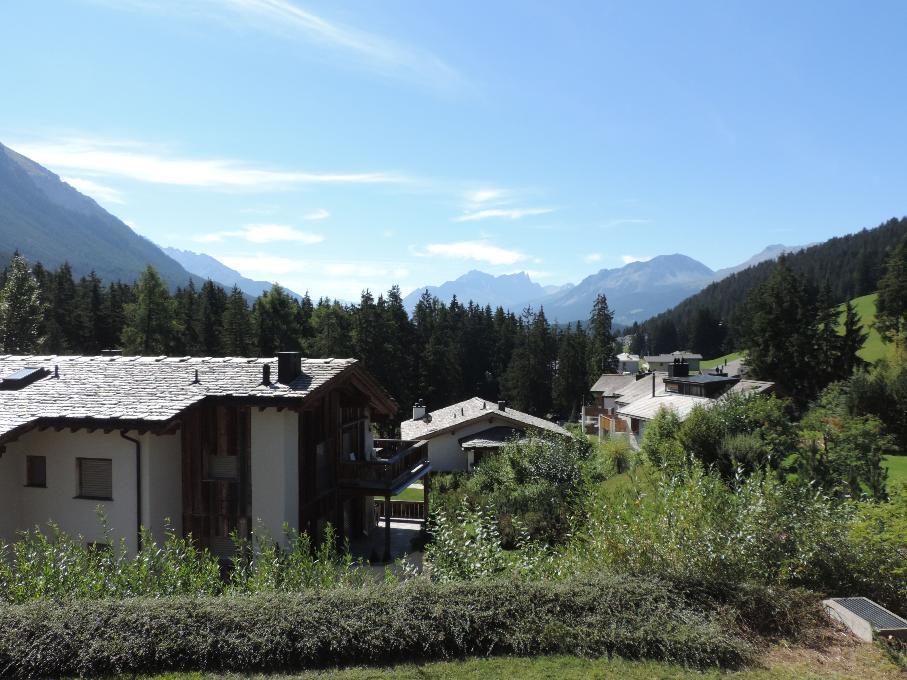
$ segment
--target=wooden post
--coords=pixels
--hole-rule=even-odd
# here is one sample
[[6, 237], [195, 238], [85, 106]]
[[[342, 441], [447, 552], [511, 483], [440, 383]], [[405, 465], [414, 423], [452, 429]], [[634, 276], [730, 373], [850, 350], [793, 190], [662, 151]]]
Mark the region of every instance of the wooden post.
[[391, 496], [386, 494], [385, 499], [385, 541], [383, 562], [387, 563], [391, 561]]
[[423, 529], [429, 517], [430, 484], [431, 473], [425, 475], [423, 482]]

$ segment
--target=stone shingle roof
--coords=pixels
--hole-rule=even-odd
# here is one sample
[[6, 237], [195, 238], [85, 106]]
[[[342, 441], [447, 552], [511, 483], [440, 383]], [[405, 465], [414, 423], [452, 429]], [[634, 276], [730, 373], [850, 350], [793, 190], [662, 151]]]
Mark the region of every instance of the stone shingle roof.
[[610, 397], [621, 394], [623, 389], [635, 382], [635, 376], [631, 374], [603, 374], [590, 389], [590, 392], [599, 393], [606, 397]]
[[[653, 397], [651, 391], [651, 377], [643, 378], [640, 382], [645, 382], [647, 387], [646, 395], [639, 395], [617, 409], [618, 415], [646, 420], [651, 420], [663, 408], [673, 411], [681, 420], [685, 419], [696, 406], [710, 408], [732, 394], [755, 394], [769, 392], [773, 389], [775, 383], [762, 381], [741, 380], [717, 398], [710, 398], [666, 392], [664, 388], [664, 374], [655, 374], [662, 379], [656, 378], [656, 391]], [[618, 398], [619, 403], [624, 397]]]
[[[168, 421], [188, 407], [209, 396], [300, 401], [357, 363], [352, 359], [302, 359], [302, 373], [289, 385], [277, 384], [277, 359], [174, 357], [77, 356], [20, 356], [0, 355], [0, 379], [24, 367], [43, 367], [51, 374], [17, 390], [0, 390], [0, 438], [18, 428], [44, 420], [144, 421], [153, 424]], [[263, 364], [271, 364], [271, 386], [262, 385]], [[59, 369], [59, 377], [54, 377], [55, 366]]]
[[505, 426], [495, 426], [459, 439], [458, 442], [462, 448], [466, 449], [475, 448], [501, 448], [513, 439], [522, 439], [526, 433], [522, 429]]
[[500, 411], [496, 402], [475, 397], [432, 412], [422, 419], [402, 421], [401, 426], [401, 435], [403, 439], [411, 440], [426, 439], [455, 428], [486, 418], [492, 417], [518, 426], [523, 425], [536, 429], [569, 436], [565, 429], [547, 420], [507, 407], [504, 411]]

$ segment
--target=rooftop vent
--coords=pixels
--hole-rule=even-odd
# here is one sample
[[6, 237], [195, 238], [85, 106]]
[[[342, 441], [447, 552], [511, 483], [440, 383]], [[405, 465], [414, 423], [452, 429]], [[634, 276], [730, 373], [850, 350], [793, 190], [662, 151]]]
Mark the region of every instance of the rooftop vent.
[[506, 409], [506, 401], [501, 400], [503, 401], [498, 401], [498, 410], [501, 411], [505, 411]]
[[18, 390], [50, 374], [49, 370], [39, 367], [25, 367], [14, 372], [0, 380], [0, 389], [5, 390]]
[[413, 415], [412, 420], [418, 420], [424, 418], [426, 415], [426, 408], [424, 403], [421, 399], [413, 405]]

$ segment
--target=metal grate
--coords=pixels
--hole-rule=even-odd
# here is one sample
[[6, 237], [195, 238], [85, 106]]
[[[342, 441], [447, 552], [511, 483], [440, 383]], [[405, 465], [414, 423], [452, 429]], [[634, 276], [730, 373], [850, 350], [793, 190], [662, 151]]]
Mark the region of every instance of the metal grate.
[[870, 623], [875, 630], [886, 630], [907, 628], [907, 620], [903, 619], [864, 597], [851, 597], [847, 598], [836, 598], [832, 600], [849, 611]]

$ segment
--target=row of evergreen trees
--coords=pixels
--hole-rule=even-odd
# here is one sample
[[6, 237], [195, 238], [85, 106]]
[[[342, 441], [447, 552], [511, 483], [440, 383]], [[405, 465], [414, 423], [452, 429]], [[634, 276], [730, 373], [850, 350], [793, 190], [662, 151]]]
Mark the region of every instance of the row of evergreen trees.
[[612, 333], [612, 315], [604, 295], [597, 298], [588, 323], [559, 328], [548, 322], [543, 310], [525, 309], [521, 315], [455, 300], [447, 305], [426, 292], [409, 315], [397, 286], [377, 298], [365, 290], [357, 305], [324, 299], [313, 302], [308, 295], [298, 300], [276, 285], [250, 303], [238, 287], [228, 292], [209, 280], [198, 289], [192, 282], [171, 294], [160, 276], [150, 266], [135, 284], [104, 283], [94, 274], [74, 280], [68, 264], [52, 271], [16, 256], [0, 276], [0, 349], [5, 353], [95, 354], [106, 348], [120, 348], [129, 355], [272, 356], [280, 350], [297, 350], [309, 357], [354, 357], [360, 360], [404, 407], [421, 398], [433, 409], [476, 395], [492, 400], [505, 399], [517, 408], [538, 415], [577, 416], [592, 380], [615, 367], [615, 340]]

